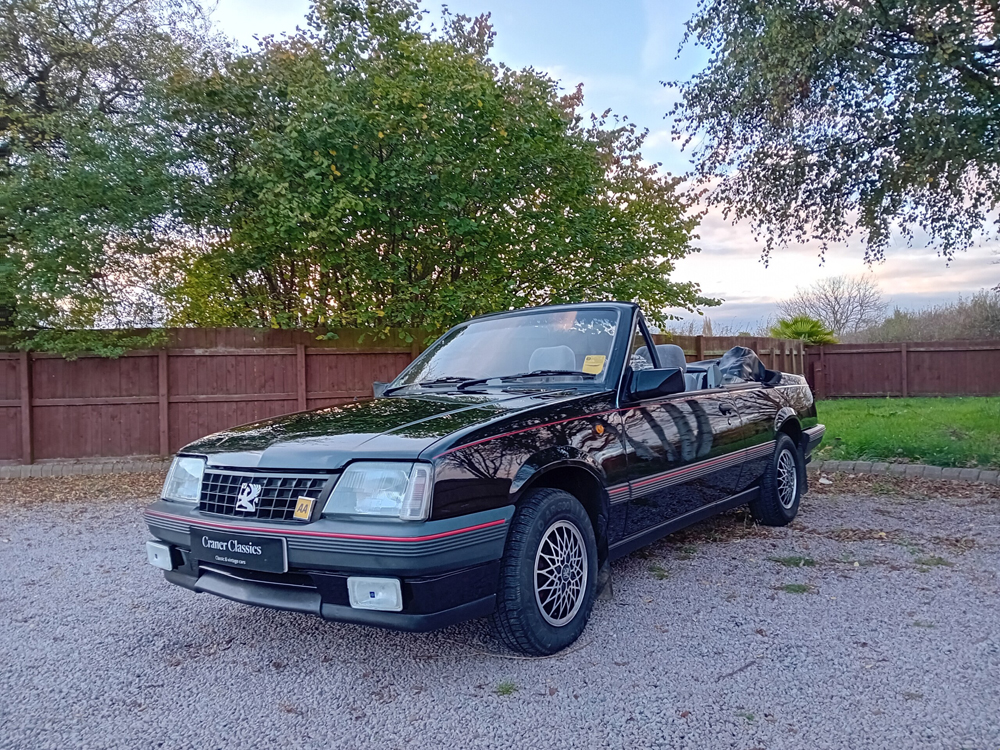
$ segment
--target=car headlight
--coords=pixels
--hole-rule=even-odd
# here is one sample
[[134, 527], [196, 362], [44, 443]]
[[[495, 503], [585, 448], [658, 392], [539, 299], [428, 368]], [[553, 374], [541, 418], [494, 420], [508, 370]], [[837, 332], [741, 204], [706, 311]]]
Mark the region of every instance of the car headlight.
[[199, 503], [201, 486], [206, 460], [201, 458], [178, 456], [173, 461], [165, 482], [161, 497], [166, 500], [187, 503]]
[[417, 521], [426, 519], [429, 514], [433, 485], [433, 472], [431, 464], [388, 462], [359, 462], [349, 465], [340, 478], [324, 508], [324, 514], [343, 514], [397, 517], [402, 520]]

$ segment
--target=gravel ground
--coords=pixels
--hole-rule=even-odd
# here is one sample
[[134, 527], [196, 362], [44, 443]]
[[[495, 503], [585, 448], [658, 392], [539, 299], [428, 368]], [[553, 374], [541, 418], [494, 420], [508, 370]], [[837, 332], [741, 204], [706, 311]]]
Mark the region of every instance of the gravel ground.
[[809, 495], [794, 526], [777, 530], [754, 527], [742, 513], [731, 513], [678, 534], [614, 565], [614, 600], [597, 602], [590, 626], [572, 650], [548, 659], [523, 659], [499, 650], [480, 621], [422, 635], [399, 634], [245, 606], [170, 586], [144, 559], [140, 495], [154, 491], [159, 476], [105, 477], [0, 482], [0, 502], [8, 508], [0, 522], [0, 691], [0, 748], [224, 748], [499, 747], [840, 748], [993, 748], [1000, 746], [1000, 542], [1000, 495], [995, 488], [874, 478], [835, 478]]

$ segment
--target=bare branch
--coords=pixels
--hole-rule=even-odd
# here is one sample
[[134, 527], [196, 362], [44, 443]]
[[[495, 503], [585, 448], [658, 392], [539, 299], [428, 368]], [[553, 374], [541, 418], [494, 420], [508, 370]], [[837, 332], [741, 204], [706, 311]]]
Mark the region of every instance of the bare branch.
[[878, 324], [884, 317], [886, 305], [877, 281], [870, 275], [852, 276], [838, 276], [825, 278], [804, 289], [799, 289], [793, 297], [778, 304], [779, 310], [784, 317], [804, 315], [820, 320], [840, 338]]

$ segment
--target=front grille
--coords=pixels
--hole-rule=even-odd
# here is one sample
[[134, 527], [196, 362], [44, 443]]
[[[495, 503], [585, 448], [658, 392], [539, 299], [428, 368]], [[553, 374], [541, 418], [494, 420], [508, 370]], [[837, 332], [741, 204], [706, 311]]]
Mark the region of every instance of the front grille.
[[[206, 469], [203, 479], [199, 507], [202, 512], [263, 520], [293, 521], [298, 498], [303, 497], [319, 500], [332, 480], [332, 475], [316, 474], [286, 475]], [[238, 508], [242, 491], [247, 503]], [[246, 510], [245, 505], [253, 506], [253, 510]]]

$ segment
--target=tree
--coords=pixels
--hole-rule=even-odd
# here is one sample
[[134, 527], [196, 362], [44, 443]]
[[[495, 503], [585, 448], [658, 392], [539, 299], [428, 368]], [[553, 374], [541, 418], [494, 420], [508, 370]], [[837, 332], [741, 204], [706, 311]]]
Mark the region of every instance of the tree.
[[254, 53], [231, 57], [211, 74], [174, 82], [186, 99], [182, 124], [206, 174], [189, 219], [202, 227], [208, 242], [171, 258], [173, 270], [164, 291], [176, 323], [203, 325], [269, 325], [279, 327], [419, 328], [433, 332], [478, 313], [540, 303], [619, 298], [641, 301], [655, 324], [665, 318], [664, 308], [709, 305], [695, 284], [670, 281], [675, 261], [693, 250], [689, 243], [697, 219], [677, 183], [641, 159], [644, 131], [606, 116], [585, 121], [578, 113], [582, 91], [561, 98], [555, 81], [531, 69], [513, 71], [488, 59], [494, 34], [486, 19], [446, 15], [440, 32], [423, 33], [414, 5], [404, 0], [325, 0], [313, 6], [308, 29], [283, 40], [266, 39]]
[[879, 323], [884, 316], [885, 306], [878, 283], [869, 274], [854, 277], [838, 276], [821, 279], [808, 288], [798, 290], [794, 296], [778, 304], [779, 311], [786, 318], [805, 316], [819, 320], [839, 338]]
[[183, 162], [160, 92], [164, 80], [194, 63], [212, 41], [201, 7], [192, 0], [0, 0], [0, 325], [20, 329], [86, 327], [143, 314], [141, 296], [130, 291], [127, 279], [147, 255], [159, 249], [177, 230], [176, 182]]
[[960, 340], [971, 339], [1000, 339], [1000, 292], [993, 290], [981, 290], [968, 298], [959, 298], [956, 302], [934, 306], [919, 310], [902, 310], [898, 308], [877, 325], [858, 332], [853, 338], [861, 342]]
[[806, 315], [798, 315], [793, 317], [780, 319], [771, 327], [769, 332], [770, 336], [777, 338], [801, 340], [811, 345], [832, 344], [837, 343], [837, 339], [833, 332], [821, 321]]
[[687, 27], [687, 38], [707, 48], [710, 58], [706, 68], [679, 87], [680, 101], [675, 110], [678, 131], [701, 140], [694, 154], [698, 177], [721, 180], [709, 198], [735, 219], [748, 219], [766, 239], [765, 256], [776, 243], [817, 238], [826, 242], [844, 240], [856, 229], [864, 236], [866, 261], [882, 259], [895, 227], [911, 240], [919, 230], [946, 256], [969, 246], [995, 216], [1000, 188], [1000, 5], [952, 0], [703, 0]]

